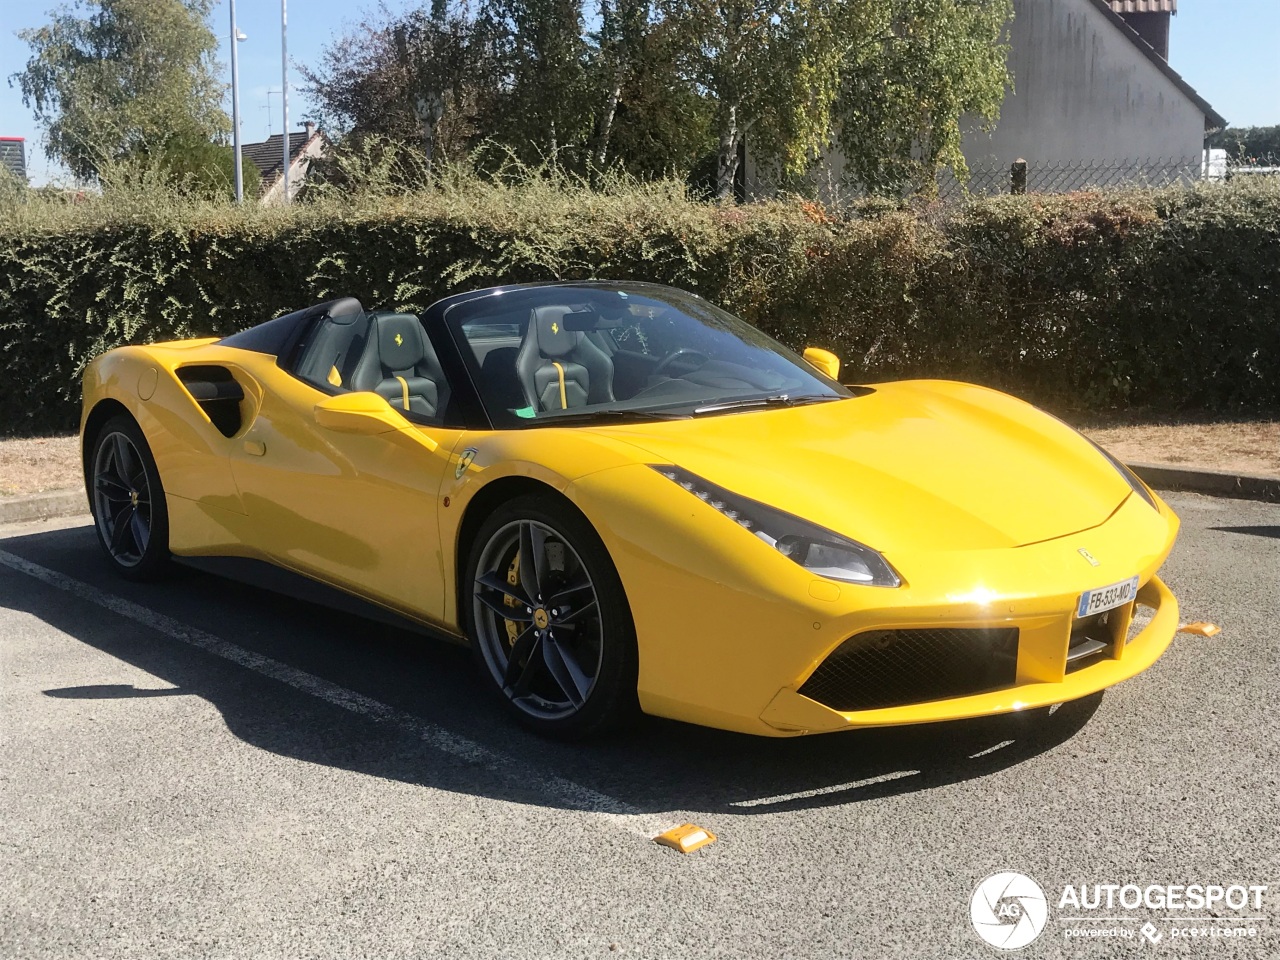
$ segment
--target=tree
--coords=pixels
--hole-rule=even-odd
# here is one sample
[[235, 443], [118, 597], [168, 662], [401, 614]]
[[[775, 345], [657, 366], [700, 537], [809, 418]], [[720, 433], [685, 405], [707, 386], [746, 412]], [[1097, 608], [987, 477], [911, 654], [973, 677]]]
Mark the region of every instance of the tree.
[[490, 0], [480, 11], [479, 37], [492, 68], [488, 76], [480, 121], [483, 130], [524, 160], [535, 163], [548, 160], [584, 168], [592, 136], [593, 112], [587, 77], [588, 47], [584, 36], [581, 0]]
[[840, 87], [833, 105], [833, 137], [846, 161], [846, 174], [876, 192], [896, 193], [904, 189], [933, 189], [939, 167], [949, 166], [963, 179], [968, 172], [961, 148], [963, 115], [988, 124], [995, 121], [1011, 78], [1007, 66], [1007, 25], [1012, 16], [1012, 0], [892, 0], [868, 6], [853, 41], [841, 57]]
[[1229, 127], [1213, 135], [1209, 140], [1209, 146], [1226, 150], [1230, 158], [1235, 161], [1248, 164], [1274, 165], [1280, 163], [1280, 126]]
[[648, 178], [666, 175], [684, 176], [700, 156], [711, 148], [709, 102], [699, 91], [682, 82], [675, 32], [653, 15], [651, 0], [600, 0], [600, 30], [594, 34], [587, 79], [596, 110], [590, 160], [597, 170], [614, 164], [637, 176]]
[[408, 77], [408, 92], [419, 127], [428, 175], [434, 158], [437, 128], [444, 114], [448, 95], [461, 96], [472, 53], [469, 43], [469, 24], [463, 16], [450, 15], [445, 0], [433, 0], [430, 13], [419, 10], [408, 13], [392, 30], [398, 64]]
[[209, 140], [229, 133], [230, 124], [220, 105], [223, 89], [215, 73], [216, 38], [207, 24], [214, 0], [77, 0], [74, 5], [57, 8], [49, 25], [19, 32], [33, 52], [24, 70], [11, 76], [45, 131], [49, 156], [66, 164], [77, 177], [93, 177], [102, 162], [162, 144], [178, 130]]
[[900, 166], [935, 168], [940, 161], [963, 167], [959, 151], [959, 116], [966, 111], [991, 118], [998, 109], [1008, 77], [1003, 31], [1012, 11], [1011, 0], [664, 0], [666, 13], [679, 32], [687, 77], [715, 102], [717, 144], [716, 195], [731, 194], [742, 139], [750, 132], [754, 153], [786, 174], [801, 173], [834, 142], [850, 153], [865, 182], [876, 185], [890, 168], [901, 182]]
[[318, 102], [323, 125], [338, 134], [353, 137], [347, 147], [358, 149], [368, 138], [380, 138], [399, 143], [418, 143], [424, 154], [427, 173], [438, 153], [456, 153], [465, 143], [469, 129], [467, 108], [475, 82], [477, 45], [473, 43], [474, 21], [442, 0], [434, 0], [430, 9], [419, 8], [394, 16], [383, 9], [381, 20], [364, 20], [354, 33], [340, 38], [324, 51], [316, 68], [300, 68]]
[[770, 133], [752, 138], [766, 157], [781, 158], [787, 167], [795, 166], [795, 158], [813, 152], [829, 128], [826, 118], [835, 85], [833, 25], [844, 3], [827, 4], [824, 0], [664, 0], [663, 15], [675, 35], [687, 79], [714, 102], [716, 146], [715, 195], [730, 197], [738, 168], [740, 147], [746, 134], [758, 126]]
[[599, 7], [601, 26], [596, 38], [597, 44], [593, 66], [595, 86], [605, 91], [605, 96], [596, 125], [591, 157], [597, 166], [604, 167], [608, 156], [609, 138], [621, 99], [624, 85], [642, 61], [649, 23], [650, 7], [648, 0], [601, 0]]
[[[181, 132], [171, 136], [154, 155], [159, 167], [169, 181], [187, 194], [209, 200], [234, 200], [234, 152], [231, 146], [215, 143], [193, 132]], [[261, 187], [261, 173], [253, 163], [247, 161], [242, 164], [243, 197], [253, 199], [259, 195]]]

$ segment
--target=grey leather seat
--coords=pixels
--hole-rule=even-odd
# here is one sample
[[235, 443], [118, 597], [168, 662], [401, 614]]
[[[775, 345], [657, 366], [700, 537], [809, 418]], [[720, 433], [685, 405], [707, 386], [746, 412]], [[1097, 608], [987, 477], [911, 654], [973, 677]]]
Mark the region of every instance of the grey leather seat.
[[515, 360], [516, 370], [527, 404], [536, 411], [558, 410], [613, 401], [613, 363], [609, 356], [581, 331], [566, 329], [565, 319], [572, 309], [564, 306], [544, 306], [532, 309], [525, 336]]
[[429, 417], [437, 417], [448, 401], [448, 390], [442, 369], [418, 318], [408, 314], [373, 314], [370, 318], [367, 346], [351, 377], [350, 389], [375, 392], [385, 397], [393, 407]]

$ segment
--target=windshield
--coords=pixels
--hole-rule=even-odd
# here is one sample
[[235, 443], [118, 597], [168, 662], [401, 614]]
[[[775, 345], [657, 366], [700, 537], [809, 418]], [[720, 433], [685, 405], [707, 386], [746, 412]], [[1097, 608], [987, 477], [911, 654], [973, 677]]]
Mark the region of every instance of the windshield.
[[697, 297], [672, 288], [622, 284], [566, 285], [500, 291], [453, 307], [445, 316], [495, 428], [718, 415], [766, 407], [844, 399], [853, 393], [819, 373], [792, 352], [753, 327]]

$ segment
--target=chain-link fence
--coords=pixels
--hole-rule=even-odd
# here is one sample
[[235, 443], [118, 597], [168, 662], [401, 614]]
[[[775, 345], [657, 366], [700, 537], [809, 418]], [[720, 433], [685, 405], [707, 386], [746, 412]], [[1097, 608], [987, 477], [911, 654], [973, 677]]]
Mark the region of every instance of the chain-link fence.
[[783, 193], [798, 194], [833, 207], [870, 196], [934, 195], [943, 202], [953, 202], [972, 197], [1033, 193], [1065, 193], [1094, 189], [1129, 187], [1160, 187], [1209, 181], [1224, 181], [1243, 176], [1280, 176], [1280, 158], [1250, 158], [1249, 163], [1228, 158], [1224, 151], [1214, 150], [1199, 158], [1162, 158], [1115, 160], [1016, 161], [1012, 164], [970, 163], [967, 180], [959, 180], [950, 169], [939, 172], [935, 189], [921, 189], [919, 183], [885, 182], [878, 189], [852, 177], [838, 175], [826, 167], [802, 177], [780, 178], [759, 170], [749, 171], [740, 186], [740, 194], [746, 201], [768, 199]]

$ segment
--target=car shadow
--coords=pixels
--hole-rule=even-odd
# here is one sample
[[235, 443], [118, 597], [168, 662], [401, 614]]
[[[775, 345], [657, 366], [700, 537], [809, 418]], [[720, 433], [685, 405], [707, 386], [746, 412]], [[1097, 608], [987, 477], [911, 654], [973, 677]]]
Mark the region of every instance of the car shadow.
[[[168, 684], [169, 689], [141, 689], [120, 682], [43, 690], [50, 698], [114, 701], [123, 710], [131, 699], [193, 694], [218, 709], [229, 730], [248, 745], [279, 755], [411, 784], [547, 807], [590, 808], [591, 804], [539, 784], [537, 775], [578, 784], [648, 813], [691, 811], [744, 815], [837, 806], [941, 787], [993, 775], [1060, 746], [1075, 736], [1098, 710], [1103, 694], [1049, 708], [996, 717], [788, 739], [767, 739], [644, 717], [634, 729], [598, 742], [567, 744], [545, 740], [520, 729], [474, 674], [468, 650], [420, 634], [205, 573], [186, 571], [161, 584], [139, 585], [119, 580], [106, 569], [90, 528], [79, 527], [0, 541], [0, 548], [109, 594], [355, 692], [421, 722], [402, 726], [350, 711], [276, 681], [0, 566], [0, 601]], [[499, 756], [513, 759], [534, 778], [441, 752], [420, 732], [423, 723], [478, 743]]]
[[1219, 532], [1232, 533], [1262, 537], [1280, 539], [1280, 526], [1259, 525], [1261, 526], [1213, 527], [1209, 529]]

